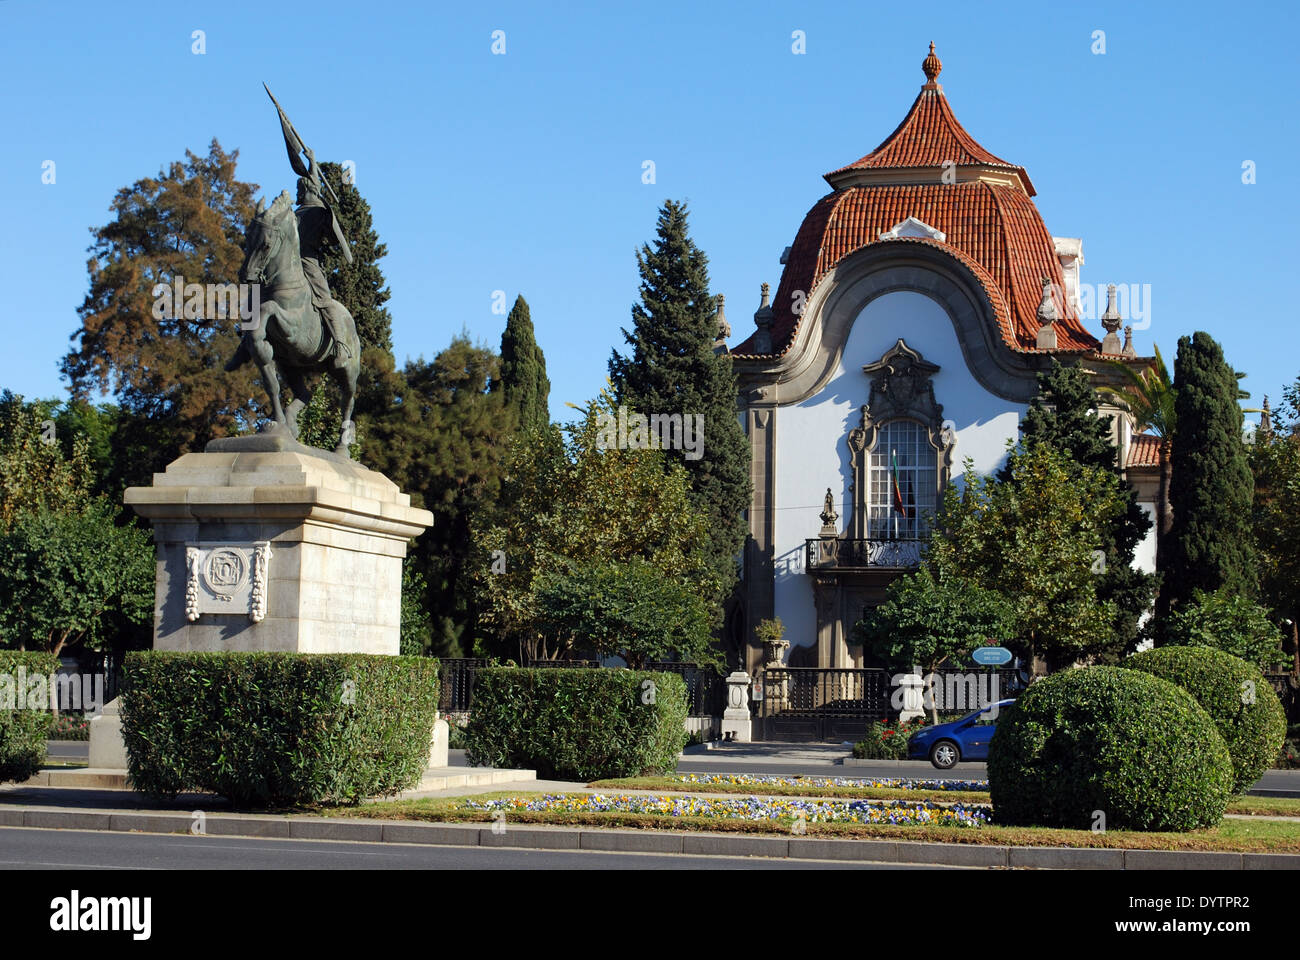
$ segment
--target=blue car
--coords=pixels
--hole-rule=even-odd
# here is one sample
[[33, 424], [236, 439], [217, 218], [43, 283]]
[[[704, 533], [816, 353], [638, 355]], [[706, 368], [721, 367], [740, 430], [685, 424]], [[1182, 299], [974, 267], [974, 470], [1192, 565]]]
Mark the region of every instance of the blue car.
[[963, 760], [978, 761], [987, 760], [989, 745], [996, 729], [996, 723], [1001, 711], [1014, 703], [1014, 699], [1005, 699], [992, 706], [978, 710], [956, 721], [925, 728], [911, 735], [908, 741], [908, 759], [928, 759], [938, 769], [946, 770]]

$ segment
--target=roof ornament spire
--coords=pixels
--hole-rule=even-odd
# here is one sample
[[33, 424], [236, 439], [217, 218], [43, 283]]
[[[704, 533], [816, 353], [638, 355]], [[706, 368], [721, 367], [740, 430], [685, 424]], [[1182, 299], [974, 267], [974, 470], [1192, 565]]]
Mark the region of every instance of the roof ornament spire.
[[716, 299], [717, 305], [716, 317], [717, 325], [717, 332], [714, 344], [714, 353], [720, 353], [727, 352], [726, 340], [731, 337], [732, 331], [725, 314], [725, 295], [719, 294]]
[[935, 43], [930, 42], [928, 56], [923, 60], [922, 68], [927, 80], [924, 89], [942, 89], [937, 81], [942, 69], [942, 63], [935, 53]]
[[1257, 430], [1257, 436], [1267, 442], [1272, 440], [1274, 433], [1271, 411], [1267, 395], [1265, 395], [1263, 401], [1263, 406], [1261, 412], [1259, 426]]
[[1060, 317], [1056, 299], [1057, 290], [1055, 285], [1049, 277], [1042, 277], [1042, 298], [1037, 309], [1036, 315], [1040, 325], [1037, 335], [1037, 348], [1051, 350], [1057, 349], [1058, 342], [1057, 333], [1053, 325]]
[[761, 285], [761, 301], [759, 309], [754, 313], [754, 318], [757, 329], [753, 339], [754, 352], [760, 354], [770, 353], [772, 349], [771, 327], [774, 319], [774, 312], [770, 303], [770, 285], [764, 281]]

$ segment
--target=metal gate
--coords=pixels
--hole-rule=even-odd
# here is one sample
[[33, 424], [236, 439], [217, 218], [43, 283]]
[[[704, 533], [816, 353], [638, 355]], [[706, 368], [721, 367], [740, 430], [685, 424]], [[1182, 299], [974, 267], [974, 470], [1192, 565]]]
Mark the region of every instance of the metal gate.
[[788, 741], [855, 741], [861, 739], [871, 721], [885, 720], [890, 711], [890, 673], [884, 669], [768, 667], [761, 672], [762, 683], [756, 705], [756, 712], [761, 721], [759, 736], [765, 740]]

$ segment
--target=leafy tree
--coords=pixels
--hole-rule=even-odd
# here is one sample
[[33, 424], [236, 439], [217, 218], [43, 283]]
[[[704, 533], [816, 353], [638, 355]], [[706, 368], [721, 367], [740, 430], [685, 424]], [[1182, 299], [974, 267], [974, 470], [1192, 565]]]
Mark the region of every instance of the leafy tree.
[[1287, 660], [1280, 647], [1282, 635], [1270, 618], [1268, 610], [1240, 594], [1225, 590], [1208, 593], [1198, 590], [1180, 607], [1171, 612], [1159, 636], [1164, 646], [1203, 646], [1218, 649], [1255, 664], [1263, 673], [1275, 669]]
[[427, 606], [427, 583], [417, 568], [414, 556], [410, 552], [403, 562], [402, 571], [400, 639], [400, 654], [416, 656], [429, 653], [432, 642], [432, 622]]
[[552, 557], [538, 580], [537, 598], [540, 630], [554, 638], [555, 647], [589, 649], [602, 658], [620, 656], [631, 669], [641, 669], [648, 660], [675, 660], [712, 663], [710, 613], [698, 593], [688, 585], [668, 577], [648, 561], [636, 556], [626, 562], [589, 561]]
[[546, 373], [545, 359], [541, 349], [536, 342], [527, 302], [519, 294], [508, 317], [501, 343], [501, 376], [499, 382], [505, 393], [507, 403], [515, 409], [520, 430], [531, 431], [547, 426], [550, 422], [548, 403], [550, 383]]
[[235, 352], [239, 338], [238, 317], [187, 317], [184, 310], [173, 310], [171, 319], [155, 317], [155, 285], [170, 286], [175, 278], [187, 283], [236, 284], [243, 257], [244, 229], [253, 212], [254, 185], [236, 179], [237, 151], [225, 152], [214, 138], [205, 157], [187, 151], [186, 160], [119, 190], [111, 205], [114, 220], [94, 230], [88, 265], [90, 288], [78, 312], [82, 322], [60, 367], [75, 398], [84, 399], [91, 390], [112, 390], [127, 420], [117, 456], [129, 455], [133, 460], [123, 472], [126, 483], [145, 483], [180, 452], [201, 449], [209, 439], [249, 429], [262, 415], [254, 365], [248, 365], [232, 374], [223, 371], [224, 362]]
[[1192, 337], [1181, 337], [1175, 363], [1176, 423], [1171, 452], [1172, 469], [1170, 498], [1173, 520], [1160, 566], [1165, 584], [1156, 618], [1163, 620], [1170, 610], [1189, 600], [1197, 589], [1212, 593], [1222, 588], [1254, 598], [1257, 589], [1255, 553], [1251, 537], [1253, 480], [1242, 438], [1243, 416], [1238, 400], [1237, 375], [1225, 361], [1221, 346], [1206, 333], [1197, 331]]
[[1258, 554], [1261, 597], [1287, 629], [1295, 673], [1300, 673], [1300, 594], [1296, 587], [1300, 582], [1300, 377], [1287, 389], [1278, 411], [1275, 431], [1271, 436], [1258, 433], [1250, 454], [1255, 480], [1253, 528]]
[[930, 561], [949, 574], [999, 593], [1015, 610], [1016, 640], [1007, 646], [1040, 669], [1054, 670], [1111, 648], [1116, 604], [1099, 599], [1094, 553], [1102, 548], [1109, 529], [1126, 505], [1110, 471], [1073, 463], [1067, 455], [1045, 444], [1035, 444], [1009, 452], [1005, 482], [976, 474], [969, 460], [965, 463], [966, 488], [959, 494], [954, 483], [947, 487], [928, 551]]
[[89, 456], [89, 443], [84, 435], [66, 434], [67, 448], [60, 441], [58, 423], [53, 418], [56, 401], [27, 402], [6, 389], [0, 396], [0, 532], [11, 530], [21, 514], [31, 510], [77, 510], [87, 505], [92, 498], [95, 479]]
[[[1097, 397], [1086, 372], [1074, 365], [1063, 366], [1053, 357], [1050, 370], [1039, 375], [1040, 395], [1033, 400], [1020, 428], [1024, 446], [1042, 445], [1062, 453], [1077, 470], [1098, 470], [1109, 474], [1112, 491], [1122, 502], [1122, 509], [1102, 531], [1101, 549], [1106, 556], [1096, 580], [1098, 601], [1114, 605], [1113, 643], [1096, 653], [1097, 659], [1114, 661], [1136, 649], [1140, 619], [1150, 608], [1158, 578], [1133, 567], [1134, 552], [1152, 526], [1139, 504], [1136, 491], [1121, 475], [1115, 446], [1111, 441], [1112, 418], [1096, 416]], [[1011, 481], [1009, 463], [999, 475], [1002, 481]]]
[[22, 513], [7, 533], [0, 537], [0, 633], [6, 644], [21, 649], [42, 649], [57, 656], [68, 647], [84, 641], [97, 649], [112, 638], [107, 628], [116, 614], [135, 624], [151, 619], [154, 597], [154, 552], [149, 534], [132, 524], [117, 525], [117, 508], [100, 498], [81, 508], [58, 511], [44, 507]]
[[475, 345], [462, 334], [429, 363], [422, 358], [407, 364], [402, 377], [402, 392], [387, 413], [371, 422], [364, 457], [412, 496], [412, 503], [434, 512], [434, 525], [417, 540], [413, 551], [415, 566], [426, 581], [426, 605], [432, 621], [431, 650], [438, 656], [463, 656], [470, 649], [477, 615], [468, 566], [471, 550], [471, 522], [482, 513], [481, 524], [488, 524], [501, 499], [501, 487], [510, 440], [516, 432], [514, 419], [502, 392], [491, 388], [499, 376], [499, 358], [490, 348]]
[[716, 544], [712, 563], [726, 595], [738, 579], [736, 561], [748, 534], [745, 516], [751, 496], [750, 449], [737, 415], [738, 385], [729, 353], [714, 353], [718, 332], [716, 299], [710, 294], [706, 256], [689, 237], [686, 205], [668, 200], [659, 212], [655, 246], [643, 245], [637, 254], [641, 302], [632, 308], [633, 331], [622, 330], [631, 355], [612, 354], [609, 367], [617, 402], [647, 414], [702, 416], [705, 434], [702, 455], [690, 460], [684, 450], [667, 451], [664, 462], [685, 468], [690, 476], [692, 502], [707, 516]]
[[500, 500], [510, 508], [501, 510], [492, 524], [474, 527], [476, 547], [475, 578], [481, 606], [480, 623], [490, 638], [488, 653], [504, 656], [517, 652], [522, 659], [535, 660], [560, 655], [573, 648], [569, 638], [548, 637], [538, 596], [543, 577], [557, 562], [552, 558], [626, 564], [641, 558], [665, 577], [690, 587], [710, 611], [710, 628], [714, 627], [722, 586], [714, 564], [715, 539], [704, 514], [692, 505], [688, 475], [682, 467], [665, 463], [665, 453], [649, 449], [605, 449], [601, 439], [600, 414], [610, 414], [616, 405], [607, 392], [583, 411], [583, 418], [563, 429], [553, 426], [514, 442]]
[[[934, 571], [927, 561], [915, 571], [892, 582], [887, 589], [885, 602], [870, 611], [855, 627], [855, 635], [874, 656], [894, 667], [920, 666], [925, 674], [935, 672], [948, 662], [968, 658], [973, 650], [992, 641], [1000, 645], [1013, 636], [1018, 625], [1014, 609], [1000, 594], [954, 576]], [[937, 704], [931, 699], [932, 721], [938, 723]]]

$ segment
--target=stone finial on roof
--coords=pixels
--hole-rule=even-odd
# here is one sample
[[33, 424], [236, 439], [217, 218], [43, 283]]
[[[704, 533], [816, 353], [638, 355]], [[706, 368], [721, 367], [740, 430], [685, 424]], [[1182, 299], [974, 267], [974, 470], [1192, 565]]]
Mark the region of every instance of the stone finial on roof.
[[1134, 357], [1138, 355], [1133, 344], [1132, 335], [1133, 325], [1125, 325], [1124, 329], [1125, 333], [1124, 345], [1122, 351], [1125, 356]]
[[732, 336], [732, 331], [725, 314], [725, 295], [719, 294], [716, 299], [717, 303], [716, 320], [716, 336], [714, 344], [714, 353], [720, 353], [727, 352], [726, 340]]
[[1267, 441], [1271, 440], [1274, 434], [1273, 426], [1271, 420], [1271, 411], [1267, 395], [1264, 395], [1263, 402], [1257, 434], [1262, 440]]
[[1050, 323], [1060, 318], [1055, 295], [1054, 285], [1048, 277], [1042, 277], [1042, 296], [1037, 311], [1037, 318], [1043, 323]]
[[942, 63], [935, 53], [935, 46], [933, 42], [929, 43], [929, 55], [923, 60], [922, 67], [923, 71], [927, 79], [927, 86], [933, 85], [938, 88], [937, 79], [941, 72], [942, 68]]
[[753, 342], [753, 352], [757, 354], [767, 354], [772, 351], [771, 328], [774, 318], [774, 312], [770, 304], [770, 285], [765, 281], [761, 286], [761, 301], [760, 306], [753, 316], [757, 329]]
[[1102, 354], [1120, 354], [1122, 350], [1117, 332], [1121, 324], [1121, 319], [1118, 312], [1116, 302], [1116, 287], [1113, 283], [1108, 288], [1108, 302], [1107, 307], [1101, 318], [1101, 323], [1106, 332], [1101, 348]]
[[1057, 332], [1053, 324], [1060, 317], [1054, 293], [1055, 286], [1049, 278], [1042, 277], [1042, 297], [1036, 313], [1040, 325], [1037, 335], [1036, 346], [1040, 349], [1058, 349]]

